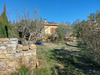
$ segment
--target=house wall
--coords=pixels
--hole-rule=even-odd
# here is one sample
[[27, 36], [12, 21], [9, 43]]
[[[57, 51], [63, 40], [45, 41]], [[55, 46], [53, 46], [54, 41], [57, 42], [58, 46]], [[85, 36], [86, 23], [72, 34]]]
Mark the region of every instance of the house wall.
[[45, 26], [45, 34], [52, 34], [50, 31], [51, 28], [55, 28], [55, 29], [59, 26]]

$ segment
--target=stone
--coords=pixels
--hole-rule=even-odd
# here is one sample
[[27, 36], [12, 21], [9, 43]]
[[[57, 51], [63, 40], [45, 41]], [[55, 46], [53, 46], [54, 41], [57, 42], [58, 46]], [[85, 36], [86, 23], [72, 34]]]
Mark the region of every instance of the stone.
[[19, 50], [20, 49], [16, 50], [16, 53], [20, 53], [21, 51], [21, 49]]
[[0, 53], [0, 59], [4, 59], [6, 56], [6, 55], [2, 53], [1, 55]]
[[18, 44], [18, 41], [11, 41], [11, 44]]
[[0, 49], [1, 50], [5, 50], [7, 48], [5, 46], [1, 46]]
[[36, 50], [36, 45], [32, 44], [30, 46], [31, 51], [32, 50]]
[[0, 50], [0, 55], [2, 52], [2, 50]]
[[15, 58], [15, 54], [6, 54], [6, 58]]
[[17, 44], [8, 44], [8, 47], [12, 48], [12, 50], [16, 50], [16, 48]]
[[13, 58], [9, 58], [11, 59], [7, 59], [11, 62], [15, 61], [15, 59]]
[[16, 53], [16, 51], [10, 50], [9, 49], [8, 54], [12, 54]]
[[10, 74], [6, 71], [2, 71], [1, 73], [0, 71], [0, 75], [8, 75]]
[[0, 42], [8, 42], [11, 41], [7, 38], [0, 38]]
[[8, 42], [4, 42], [0, 45], [3, 46], [7, 46]]
[[6, 69], [6, 65], [5, 61], [1, 61], [0, 64], [0, 71], [4, 71]]
[[31, 55], [36, 55], [36, 50], [30, 50]]
[[[24, 46], [20, 44], [17, 44], [18, 40], [19, 39], [13, 38], [12, 37], [9, 41], [9, 39], [4, 39], [6, 38], [2, 39], [0, 37], [0, 75], [12, 75], [10, 73], [17, 70], [15, 69], [20, 67], [20, 65], [24, 65], [29, 66], [33, 68], [33, 66], [36, 66], [36, 63], [34, 63], [36, 59], [36, 45], [32, 44], [31, 43], [30, 47], [28, 46]], [[5, 73], [7, 74], [4, 74]]]
[[9, 62], [8, 65], [10, 67], [14, 67], [18, 65], [18, 62], [16, 61], [12, 61], [14, 62]]
[[27, 46], [23, 46], [22, 50], [24, 51], [28, 51], [29, 49], [29, 47]]
[[2, 53], [7, 54], [7, 51], [5, 50], [6, 51], [2, 51]]
[[18, 49], [22, 49], [23, 47], [23, 45], [19, 44], [17, 46]]
[[16, 38], [10, 38], [10, 41], [18, 41], [18, 39]]
[[19, 58], [24, 55], [23, 54], [23, 53], [16, 53], [15, 56], [15, 58]]
[[23, 55], [26, 56], [31, 56], [33, 54], [30, 52], [23, 52]]

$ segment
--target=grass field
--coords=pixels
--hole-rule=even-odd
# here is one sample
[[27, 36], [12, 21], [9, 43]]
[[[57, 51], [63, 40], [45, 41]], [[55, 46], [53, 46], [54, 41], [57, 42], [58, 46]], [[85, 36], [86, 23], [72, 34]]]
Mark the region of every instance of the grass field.
[[86, 57], [84, 55], [84, 51], [82, 51], [82, 49], [77, 46], [77, 42], [68, 42], [67, 45], [63, 43], [56, 44], [52, 43], [46, 43], [40, 46], [37, 46], [38, 50], [37, 48], [37, 56], [39, 63], [39, 67], [35, 70], [35, 74], [38, 75], [100, 75], [100, 67], [92, 61]]

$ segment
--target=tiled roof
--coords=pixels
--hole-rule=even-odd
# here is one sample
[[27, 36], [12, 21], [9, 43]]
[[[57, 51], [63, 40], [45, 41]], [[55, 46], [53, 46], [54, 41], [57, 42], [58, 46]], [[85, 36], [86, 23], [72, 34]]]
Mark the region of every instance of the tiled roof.
[[58, 26], [60, 24], [58, 23], [52, 23], [44, 22], [45, 26]]

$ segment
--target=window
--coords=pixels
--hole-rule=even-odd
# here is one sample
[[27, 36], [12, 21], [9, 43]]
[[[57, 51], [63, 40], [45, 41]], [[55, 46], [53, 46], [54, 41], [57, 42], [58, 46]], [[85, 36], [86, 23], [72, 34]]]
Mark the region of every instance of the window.
[[53, 34], [55, 33], [55, 28], [50, 28], [50, 33]]

